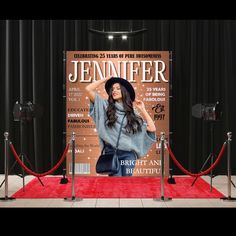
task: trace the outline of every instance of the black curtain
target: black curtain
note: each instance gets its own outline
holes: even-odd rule
[[[65,147],[65,83],[64,79],[65,67],[63,63],[63,52],[67,50],[168,50],[173,52],[172,77],[170,84],[171,93],[170,104],[170,129],[172,133],[170,137],[170,145],[177,158],[185,168],[193,172],[198,172],[211,151],[210,128],[214,126],[214,152],[217,156],[223,143],[227,138],[226,133],[231,131],[234,137],[236,114],[234,110],[235,81],[236,75],[235,66],[236,56],[236,21],[226,20],[0,20],[0,82],[1,96],[0,105],[2,113],[0,120],[0,173],[4,173],[4,132],[8,130],[11,139],[17,151],[24,153],[36,172],[43,172],[53,167],[60,157]],[[15,121],[12,112],[15,101],[24,102],[30,101],[43,107],[43,115],[23,123]],[[191,111],[193,105],[199,103],[215,103],[218,100],[222,106],[222,119],[214,123],[193,117]],[[115,38],[112,42],[103,36],[90,32],[90,28],[107,31],[131,31],[147,28],[146,32],[132,37],[125,41]],[[216,174],[226,174],[226,153],[214,172]],[[232,141],[231,146],[232,174],[236,174],[236,161],[234,155],[236,148]],[[183,174],[171,161],[170,165],[174,174]],[[10,165],[14,163],[14,156],[10,154]],[[55,173],[61,173],[62,165]]]

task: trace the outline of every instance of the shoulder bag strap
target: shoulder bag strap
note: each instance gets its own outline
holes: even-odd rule
[[[119,141],[122,129],[123,122],[126,115],[124,115],[122,119],[119,132],[117,141],[115,149],[115,151],[118,149]]]
[[[119,141],[122,129],[123,122],[126,115],[124,115],[122,119],[119,132],[117,141],[115,149],[115,153],[117,149],[119,144]],[[102,140],[104,145],[103,144],[103,148],[101,152],[102,154],[105,148],[105,144],[104,140]]]

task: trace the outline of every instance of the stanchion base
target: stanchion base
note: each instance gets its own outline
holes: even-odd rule
[[[72,197],[68,198],[64,198],[64,201],[80,201],[84,200],[81,198]]]
[[[11,197],[1,197],[0,200],[2,201],[6,201],[15,200],[15,198]]]
[[[163,197],[159,198],[155,198],[152,200],[157,201],[171,201],[172,199],[173,198],[166,197]]]
[[[224,200],[222,201],[236,201],[236,198],[232,197],[225,197],[220,199]]]

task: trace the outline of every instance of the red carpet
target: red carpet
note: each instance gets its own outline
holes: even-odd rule
[[[75,197],[86,198],[160,198],[160,178],[156,177],[75,177]],[[37,178],[34,179],[25,186],[25,192],[21,189],[11,196],[13,197],[18,198],[58,198],[71,197],[72,189],[71,184],[71,180],[69,177],[69,183],[65,184],[60,184],[61,177],[43,177],[41,179],[45,186],[42,186]],[[166,179],[164,187],[165,191],[164,197],[181,198],[220,198],[225,196],[214,188],[210,191],[210,185],[201,178],[198,179],[192,187],[190,186],[195,178],[189,177],[175,177],[176,184],[168,184]]]

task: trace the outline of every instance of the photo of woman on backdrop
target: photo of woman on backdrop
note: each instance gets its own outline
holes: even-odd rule
[[[90,101],[90,115],[94,120],[98,134],[101,148],[106,153],[113,152],[116,146],[118,137],[119,137],[117,152],[118,158],[120,163],[120,167],[118,173],[109,174],[109,176],[132,176],[136,161],[138,159],[146,155],[151,147],[156,141],[156,128],[152,119],[146,110],[144,103],[140,100],[135,99],[135,92],[133,86],[125,79],[118,77],[108,77],[96,81],[85,87]],[[108,99],[106,100],[96,93],[96,89],[103,84],[105,84],[105,89],[108,95]],[[133,109],[136,108],[140,114],[140,115]]]

